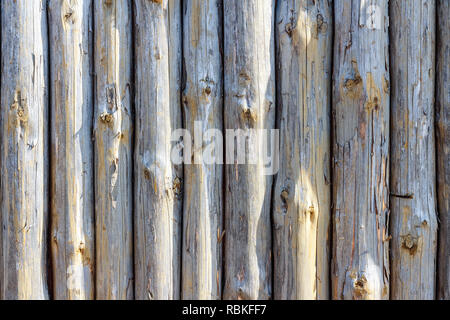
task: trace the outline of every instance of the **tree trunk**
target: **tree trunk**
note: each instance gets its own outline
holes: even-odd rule
[[[94,122],[95,144],[95,195],[96,227],[96,299],[121,300],[133,298],[133,244],[132,205],[133,201],[132,192],[132,94],[131,90],[132,82],[132,15],[131,0],[117,0],[115,1],[94,1],[95,37],[95,54],[96,80]]]
[[[272,175],[265,175],[264,164],[259,154],[254,154],[251,149],[260,149],[264,136],[263,131],[257,131],[248,145],[247,158],[257,158],[250,163],[249,159],[244,163],[239,163],[239,157],[231,158],[231,156],[242,151],[238,148],[226,153],[227,163],[236,163],[226,166],[226,181],[225,185],[226,209],[225,263],[225,278],[224,299],[269,299],[272,295],[271,220],[270,216],[272,179]],[[224,71],[225,105],[224,123],[226,129],[240,129],[244,132],[249,129],[273,129],[275,125],[275,83],[274,18],[275,0],[226,0],[224,4]],[[226,135],[227,144],[233,144],[234,138]]]
[[[223,167],[222,150],[214,149],[217,159],[216,163],[208,163],[206,159],[202,159],[203,149],[200,143],[200,148],[194,147],[189,159],[200,160],[190,164],[185,164],[185,176],[183,227],[182,295],[183,299],[221,299],[222,275],[223,194]],[[185,85],[183,97],[184,115],[184,123],[192,138],[198,133],[209,143],[213,144],[206,130],[218,130],[222,134],[223,126],[223,91],[221,50],[222,44],[222,0],[186,0],[184,4],[184,56],[183,60],[185,79]]]
[[[330,173],[330,112],[331,90],[330,82],[332,50],[332,9],[328,1],[322,0],[314,3],[304,0],[282,1],[278,4],[276,24],[277,28],[278,86],[281,137],[280,150],[281,155],[279,172],[276,179],[274,198],[274,293],[275,299],[329,299],[329,268],[329,227],[331,206]]]
[[[92,72],[90,68],[92,64],[92,2],[88,0],[72,1],[49,0],[51,104],[51,239],[54,295],[54,299],[94,299],[94,269],[95,259],[93,194],[94,192],[93,175],[92,121],[93,113]]]
[[[391,25],[392,100],[391,125],[391,210],[392,218],[391,223],[392,243],[391,247],[392,299],[433,299],[435,295],[435,279],[436,239],[437,220],[436,215],[434,106],[435,84],[435,21],[436,13],[434,0],[391,0],[390,7]]]
[[[181,8],[179,0],[137,0],[135,4],[136,82],[136,106],[135,193],[135,295],[137,299],[180,299],[180,281],[182,186],[183,169],[181,165],[175,166],[171,160],[171,134],[174,129],[181,128],[182,116],[180,100],[181,35]]]
[[[46,120],[48,113],[48,52],[47,23],[45,7],[45,1],[2,0],[0,4],[1,12],[1,104],[0,118],[1,122],[0,167],[1,176],[0,193],[0,215],[1,219],[0,236],[0,300],[16,299],[48,299],[47,273],[47,203],[48,143],[46,125]]]
[[[440,225],[439,230],[439,237],[438,298],[441,299],[450,300],[450,88],[450,22],[449,18],[450,14],[450,2],[447,0],[439,0],[437,8],[438,17],[437,28],[437,66],[436,70],[437,74],[436,80],[437,92],[436,100],[437,104],[436,108],[437,112],[436,119],[437,139],[436,143],[437,151],[437,180],[438,204]]]
[[[388,227],[389,207],[388,189],[389,165],[388,155],[389,143],[389,105],[388,6],[388,1],[372,1],[353,0],[349,1],[335,1],[335,33],[333,95],[333,137],[333,218],[332,299],[389,299]]]

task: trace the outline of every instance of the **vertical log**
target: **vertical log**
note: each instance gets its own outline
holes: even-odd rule
[[[0,2],[1,18],[1,61],[0,162],[1,181],[0,188],[0,215],[1,219],[0,234],[0,299],[48,299],[47,276],[47,199],[48,142],[47,135],[48,95],[47,91],[48,81],[48,52],[47,23],[45,5],[46,1],[4,0]]]
[[[436,9],[434,0],[391,0],[390,9],[391,23],[390,31],[391,39],[392,86],[391,137],[391,178],[390,183],[391,199],[391,228],[392,240],[391,251],[392,299],[435,299],[435,272],[437,220],[436,216],[434,103],[435,87],[435,27]]]
[[[171,160],[171,144],[170,140],[172,131],[181,127],[182,120],[180,99],[181,39],[181,8],[179,0],[160,0],[156,1],[136,0],[135,5],[136,81],[136,98],[135,111],[136,115],[135,156],[135,289],[136,299],[178,299],[180,296],[181,224],[183,166],[175,166]]]
[[[274,231],[274,299],[328,299],[329,275],[329,227],[331,207],[330,168],[330,120],[331,84],[330,80],[332,51],[332,8],[328,1],[315,1],[298,0],[278,2],[276,23],[277,31],[278,80],[277,85],[279,96],[278,104],[280,112],[280,169],[275,182],[273,209]]]
[[[436,100],[437,104],[436,126],[437,164],[437,178],[438,204],[440,224],[439,230],[440,234],[439,242],[438,297],[440,299],[450,300],[450,77],[450,2],[447,0],[438,0],[437,7],[438,18],[437,25],[437,66],[436,70],[437,74],[436,80],[437,92]]]
[[[92,77],[90,68],[92,59],[91,45],[92,41],[92,1],[88,0],[73,1],[49,0],[51,104],[51,239],[54,295],[54,299],[94,299],[94,251],[93,164],[92,127],[93,108]]]
[[[132,94],[131,90],[132,82],[132,5],[130,0],[116,0],[112,1],[94,1],[94,17],[95,43],[94,52],[96,80],[94,117],[95,191],[96,243],[96,299],[132,299],[134,294],[133,289],[133,246],[132,205],[133,201],[132,178]]]
[[[185,164],[185,171],[183,221],[182,299],[221,299],[222,270],[223,198],[222,194],[223,186],[223,169],[222,150],[216,150],[217,163],[205,163],[202,158],[203,148],[193,148],[193,154],[188,156],[195,160],[199,159],[201,163]],[[186,0],[184,4],[184,43],[184,53],[183,64],[185,73],[183,100],[185,127],[189,132],[194,138],[198,129],[207,143],[213,143],[207,135],[207,130],[218,130],[222,134],[223,126],[223,92],[221,48],[222,44],[222,0]]]
[[[335,1],[335,34],[332,119],[333,117],[333,246],[332,269],[332,299],[389,299],[388,223],[389,211],[388,196],[389,162],[388,158],[389,140],[389,112],[390,108],[388,50],[388,0],[378,1],[350,0],[352,1]]]
[[[274,31],[275,0],[226,0],[224,4],[224,71],[225,105],[224,124],[226,129],[234,130],[261,129],[272,129],[275,125],[275,96]],[[271,227],[270,211],[271,203],[272,175],[264,175],[264,164],[259,156],[253,165],[247,159],[245,164],[232,164],[226,166],[225,245],[225,276],[224,299],[267,299],[272,296]],[[260,145],[264,133],[257,130],[255,139],[250,143],[247,149],[251,149],[251,144]],[[227,144],[234,143],[227,137]],[[231,161],[227,152],[227,162]],[[232,154],[240,151],[233,150]]]

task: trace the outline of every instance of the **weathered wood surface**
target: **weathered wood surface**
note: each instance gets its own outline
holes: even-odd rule
[[[174,165],[171,161],[171,131],[182,127],[182,111],[180,102],[181,90],[181,11],[180,0],[161,0],[157,1],[137,0],[135,4],[135,79],[136,93],[135,110],[136,118],[134,182],[135,198],[135,298],[140,300],[145,299],[180,299],[180,284],[182,188],[183,167]]]
[[[274,299],[329,299],[329,232],[331,207],[330,144],[330,120],[331,82],[332,39],[333,25],[331,4],[327,0],[311,2],[304,0],[295,1],[282,1],[278,3],[276,19],[277,37],[277,68],[278,108],[280,123],[280,169],[276,179],[273,197],[274,269]]]
[[[93,151],[92,134],[93,102],[92,51],[92,0],[68,1],[50,0],[48,4],[49,27],[51,110],[51,242],[53,277],[53,294],[55,299],[94,299],[95,254],[94,219]]]
[[[388,1],[374,1],[352,0],[351,1],[334,1],[335,33],[333,91],[333,170],[333,245],[331,281],[332,281],[332,299],[389,299],[388,221],[389,217],[388,189],[389,177],[389,81],[388,30]]]
[[[184,177],[183,241],[182,262],[182,299],[221,299],[222,291],[222,250],[223,228],[223,164],[222,150],[212,149],[217,160],[213,163],[208,163],[209,159],[202,159],[203,152],[207,151],[203,147],[192,142],[192,152],[188,157],[193,160],[191,164],[185,164]],[[184,126],[189,132],[192,138],[199,133],[199,138],[214,146],[212,139],[208,134],[208,130],[223,130],[223,91],[222,68],[222,0],[186,0],[184,4],[183,16],[184,28],[184,51],[183,63],[185,80],[183,96]]]
[[[438,208],[440,224],[439,229],[438,285],[437,290],[439,300],[440,299],[450,300],[450,18],[450,1],[446,0],[438,0],[437,5],[437,49],[436,56],[437,60],[436,77],[436,84],[437,88],[436,93],[436,121],[437,173]]]
[[[0,163],[1,180],[0,187],[0,299],[48,299],[47,274],[47,249],[48,159],[47,119],[48,111],[48,93],[47,20],[45,6],[45,1],[5,0],[0,2],[1,18],[1,60]]]
[[[275,46],[274,36],[275,0],[226,0],[224,4],[224,81],[225,101],[224,124],[226,129],[271,129],[275,127]],[[261,157],[257,156],[256,164],[231,164],[226,166],[225,199],[225,255],[224,260],[225,284],[223,296],[226,299],[267,299],[272,297],[272,284],[271,219],[270,215],[271,203],[272,175],[264,175],[264,165]],[[248,148],[262,145],[263,134],[258,132]]]
[[[390,181],[391,225],[392,242],[391,247],[391,299],[433,299],[435,295],[435,286],[436,234],[437,228],[436,205],[434,106],[435,82],[435,27],[436,9],[434,0],[416,0],[410,1],[390,0],[390,9],[391,21],[390,27],[391,43],[392,100],[391,111],[391,177]]]
[[[133,279],[133,214],[132,139],[132,87],[133,83],[132,74],[133,48],[132,25],[132,2],[128,0],[117,0],[115,1],[94,1],[94,28],[95,32],[94,47],[95,77],[94,142],[96,243],[96,299],[133,299],[134,294]]]

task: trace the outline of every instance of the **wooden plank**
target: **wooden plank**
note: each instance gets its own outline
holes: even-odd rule
[[[275,0],[226,0],[224,4],[224,72],[225,106],[224,121],[225,129],[271,129],[275,127],[275,67],[274,32]],[[226,165],[225,200],[225,259],[224,266],[225,276],[224,299],[268,299],[272,297],[271,220],[270,215],[272,180],[272,175],[264,175],[264,165],[260,156],[254,164],[247,163]],[[264,134],[258,131],[252,145],[260,145]],[[227,162],[231,161],[227,154]]]
[[[217,161],[213,165],[201,157],[206,149],[193,147],[191,159],[199,159],[198,163],[186,164],[184,172],[185,181],[184,186],[182,273],[182,299],[221,299],[222,291],[222,246],[223,224],[223,170],[222,151],[216,150]],[[184,43],[184,51],[183,64],[185,72],[183,99],[184,125],[193,139],[198,129],[206,143],[213,143],[207,136],[207,130],[218,130],[222,134],[223,126],[223,89],[221,49],[222,45],[222,0],[186,0],[184,4]]]
[[[133,280],[133,197],[132,170],[133,166],[132,153],[132,63],[133,59],[132,14],[131,0],[116,0],[114,1],[94,1],[94,15],[95,25],[94,54],[96,81],[94,119],[95,212],[96,232],[96,298],[103,300],[132,299],[134,295]]]
[[[389,276],[388,237],[389,203],[388,193],[389,175],[389,114],[390,108],[389,79],[388,30],[388,1],[376,1],[352,0],[350,1],[334,1],[335,25],[335,34],[332,119],[333,127],[333,222],[332,299],[389,299]]]
[[[411,1],[391,0],[390,5],[390,16],[395,18],[391,19],[390,33],[391,39],[392,86],[391,137],[391,178],[390,182],[391,224],[392,243],[391,248],[391,299],[435,299],[435,268],[437,237],[435,161],[434,103],[435,89],[435,26],[436,10],[434,0],[415,0]]]
[[[74,299],[94,299],[94,271],[95,256],[93,187],[93,155],[92,132],[93,105],[92,52],[92,0],[70,1],[50,0],[48,4],[50,45],[51,112],[51,239],[54,298],[59,300]]]
[[[45,1],[5,0],[0,2],[1,20],[1,73],[0,148],[0,215],[1,219],[0,236],[0,300],[29,299],[48,299],[47,272],[47,215],[48,194],[47,190],[48,154],[47,124],[48,106],[48,53],[47,20],[45,6]]]
[[[450,22],[449,18],[450,14],[450,2],[447,0],[438,0],[437,5],[437,53],[436,84],[437,88],[436,105],[436,119],[437,175],[438,204],[440,225],[439,228],[439,237],[438,296],[439,299],[450,300],[450,90]]]
[[[332,37],[333,30],[332,7],[327,0],[311,2],[305,0],[281,1],[277,8],[277,54],[278,58],[277,71],[278,106],[280,123],[280,170],[276,179],[273,199],[274,243],[274,297],[281,300],[292,299],[329,299],[329,233],[331,206],[330,169],[330,124]]]
[[[180,77],[181,61],[181,11],[180,0],[136,0],[135,5],[135,43],[136,47],[135,58],[136,101],[135,170],[134,174],[135,192],[135,299],[180,299],[180,284],[182,189],[183,166],[174,166],[171,160],[171,144],[170,140],[172,131],[181,127],[182,122]]]

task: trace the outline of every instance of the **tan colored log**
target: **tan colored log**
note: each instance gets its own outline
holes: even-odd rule
[[[333,29],[332,8],[328,1],[315,1],[297,0],[279,2],[276,16],[277,36],[278,76],[277,85],[279,94],[278,107],[280,114],[280,170],[276,179],[273,198],[274,242],[274,298],[283,300],[288,299],[329,299],[329,232],[331,205],[330,170],[330,131],[332,36]]]
[[[333,173],[333,220],[332,299],[389,299],[389,281],[388,232],[389,210],[388,186],[389,182],[389,114],[390,108],[389,79],[388,28],[388,0],[377,1],[352,0],[350,1],[334,1],[335,27],[335,36],[333,90]]]
[[[48,53],[47,20],[45,6],[46,1],[4,0],[0,2],[1,20],[1,65],[0,158],[0,218],[0,300],[29,299],[48,299],[47,272],[47,256],[48,194],[47,190],[48,158],[47,120],[48,110]]]
[[[438,299],[450,300],[450,19],[450,2],[447,0],[438,0],[437,5],[437,53],[436,83],[437,89],[436,104],[436,115],[437,175],[438,204],[440,225],[439,228],[439,243],[438,294]]]
[[[134,295],[133,280],[133,231],[132,206],[133,202],[132,175],[133,162],[132,157],[132,60],[132,3],[128,0],[115,0],[111,1],[94,1],[95,39],[94,55],[96,80],[94,119],[94,143],[96,235],[96,299],[121,300],[132,299]]]
[[[92,47],[92,1],[88,0],[71,1],[67,0],[50,0],[48,4],[50,45],[51,113],[51,240],[53,277],[53,294],[55,299],[94,299],[95,248],[94,229],[94,207],[92,121],[93,116]]]
[[[275,127],[275,63],[274,36],[275,0],[225,0],[224,5],[224,79],[225,101],[224,124],[226,129],[271,129]],[[261,157],[257,157],[256,164],[231,164],[226,166],[225,201],[225,259],[224,263],[225,283],[223,295],[225,299],[268,299],[272,297],[272,267],[270,207],[271,203],[272,175],[264,175],[264,165]],[[254,141],[254,145],[259,145],[264,135],[259,131]]]
[[[436,9],[434,0],[414,0],[410,1],[390,0],[391,27],[390,25],[391,45],[392,110],[391,115],[391,178],[390,182],[391,224],[392,243],[391,248],[391,299],[435,299],[435,268],[437,237],[435,161],[434,100],[435,92],[435,27]]]
[[[223,161],[216,152],[218,158],[216,164],[205,163],[202,158],[203,148],[192,148],[192,159],[199,159],[201,163],[185,164],[184,174],[185,180],[184,196],[182,270],[182,299],[221,299],[222,289],[223,182],[223,165],[219,164]],[[197,127],[204,136],[208,129],[223,131],[223,92],[221,48],[222,44],[222,0],[185,0],[184,5],[184,43],[184,54],[183,61],[185,73],[185,85],[183,97],[184,115],[184,126],[193,138],[196,134]]]
[[[135,107],[136,119],[135,164],[134,168],[135,198],[135,299],[179,299],[180,295],[182,182],[183,172],[182,166],[175,166],[171,160],[171,131],[182,127],[180,96],[181,54],[181,10],[180,1],[174,0],[136,0],[135,5],[135,43],[136,49],[135,64],[136,102]]]

